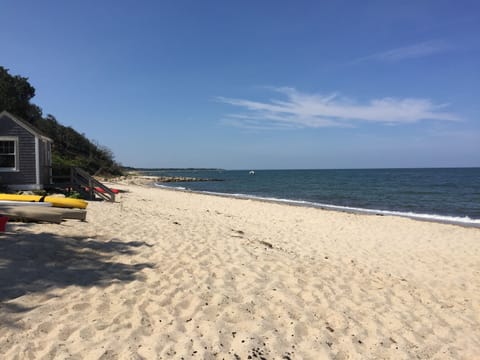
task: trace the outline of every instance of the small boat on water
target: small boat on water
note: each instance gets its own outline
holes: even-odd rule
[[[249,170],[249,175],[255,175],[255,171],[251,170],[250,172]]]

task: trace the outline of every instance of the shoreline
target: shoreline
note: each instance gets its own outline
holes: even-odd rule
[[[336,205],[324,204],[301,200],[283,199],[261,197],[253,195],[243,194],[235,194],[195,190],[180,186],[176,187],[151,182],[148,185],[152,187],[176,191],[186,192],[237,199],[241,199],[259,201],[303,207],[321,209],[319,210],[335,211],[354,214],[376,216],[394,216],[416,220],[435,223],[455,225],[470,228],[480,228],[480,219],[472,219],[468,217],[456,217],[444,215],[412,213],[390,210],[373,209],[349,207]]]
[[[397,358],[471,359],[480,353],[480,279],[478,265],[480,253],[480,231],[476,229],[389,216],[370,216],[260,201],[253,201],[112,182],[110,186],[122,189],[117,203],[89,202],[87,223],[69,220],[61,225],[8,223],[8,232],[0,235],[0,357],[96,359],[163,358],[249,359],[262,356],[266,359]]]
[[[475,200],[476,181],[480,168],[456,169],[431,168],[427,169],[346,169],[345,173],[339,170],[258,170],[258,176],[251,177],[244,171],[224,171],[218,177],[224,180],[226,184],[190,183],[164,184],[171,186],[183,187],[205,193],[229,193],[234,196],[269,199],[292,202],[297,204],[342,211],[350,211],[383,215],[407,216],[411,218],[422,219],[480,227],[480,208]],[[185,171],[172,172],[152,172],[147,175],[161,175],[207,177],[215,177],[215,171]]]

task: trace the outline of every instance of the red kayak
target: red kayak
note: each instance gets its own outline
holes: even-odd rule
[[[100,193],[105,193],[105,190],[99,187],[95,187],[95,191],[99,192]],[[114,188],[110,189],[114,194],[117,194],[121,191],[117,189],[112,189]],[[87,191],[91,190],[87,187],[84,189]]]

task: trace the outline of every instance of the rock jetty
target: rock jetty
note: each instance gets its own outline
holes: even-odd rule
[[[210,181],[224,181],[220,179],[196,178],[194,177],[172,176],[161,176],[156,178],[156,181],[165,183],[170,182],[191,182]]]

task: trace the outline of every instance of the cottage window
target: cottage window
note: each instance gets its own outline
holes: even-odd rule
[[[0,138],[0,171],[17,170],[17,140],[13,138]]]

